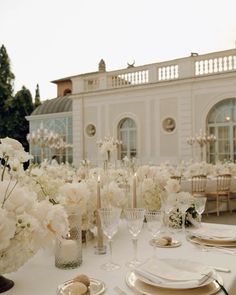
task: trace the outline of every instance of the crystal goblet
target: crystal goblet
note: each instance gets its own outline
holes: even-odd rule
[[[153,238],[154,239],[156,239],[159,234],[161,230],[162,216],[162,212],[160,211],[147,211],[145,214],[146,219],[147,223],[147,227]],[[156,258],[156,247],[154,242],[153,245],[153,258]]]
[[[134,256],[132,260],[126,264],[127,266],[131,267],[135,267],[141,263],[138,259],[137,256],[138,236],[140,234],[143,224],[145,212],[145,209],[141,208],[129,208],[124,210],[125,217],[127,225],[128,230],[132,237],[132,240],[134,252]]]
[[[204,212],[206,204],[207,198],[203,196],[197,196],[199,197],[195,197],[194,200],[194,204],[196,212],[200,215],[199,224],[200,227],[201,225],[201,217],[203,212]]]
[[[110,255],[109,256],[109,261],[101,266],[101,268],[107,271],[109,271],[120,268],[120,265],[113,262],[112,253],[112,240],[115,234],[117,233],[118,229],[119,220],[120,220],[121,209],[113,207],[108,207],[110,208],[104,208],[98,209],[99,214],[101,221],[102,228],[103,232],[106,236],[108,238],[109,250]]]

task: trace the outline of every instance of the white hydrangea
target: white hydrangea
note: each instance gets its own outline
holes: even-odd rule
[[[106,207],[107,206],[111,206],[115,207],[124,208],[127,206],[127,199],[124,190],[120,188],[116,182],[114,181],[113,181],[108,184],[103,186],[101,190],[102,202],[102,206]]]
[[[5,209],[1,208],[0,209],[0,251],[5,248],[10,244],[10,239],[14,237],[15,233],[16,227],[15,219],[9,216],[8,212]]]
[[[179,192],[181,187],[178,180],[173,179],[169,179],[168,178],[167,183],[165,187],[165,191],[166,189],[167,193],[172,193],[172,192],[176,193]]]
[[[67,215],[64,209],[61,205],[54,205],[47,200],[40,202],[34,190],[39,184],[41,191],[43,188],[37,181],[33,180],[29,173],[23,170],[22,163],[30,158],[29,154],[24,152],[22,145],[16,140],[9,138],[1,139],[0,148],[0,157],[5,160],[4,166],[0,164],[1,179],[0,184],[0,258],[0,273],[2,274],[15,271],[37,252],[39,248],[53,241],[58,236],[65,236],[68,232],[68,222]],[[38,177],[44,177],[46,173],[41,173],[38,169]],[[45,182],[50,180],[48,177]]]

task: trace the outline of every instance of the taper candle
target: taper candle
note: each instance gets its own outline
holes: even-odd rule
[[[101,208],[101,189],[100,176],[98,176],[97,187],[97,219],[96,217],[97,224],[97,244],[95,253],[98,254],[105,254],[106,252],[106,248],[104,247],[103,238],[103,233],[101,225],[101,222],[98,210],[99,209]]]
[[[137,197],[136,192],[137,178],[137,174],[135,173],[133,177],[133,192],[132,197],[133,195],[132,200],[132,207],[135,208],[137,207]]]
[[[101,195],[100,191],[101,189],[100,176],[98,176],[97,189],[97,209],[100,209],[101,207]]]

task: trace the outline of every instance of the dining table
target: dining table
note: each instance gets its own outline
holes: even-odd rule
[[[206,194],[212,192],[216,192],[217,190],[217,181],[216,177],[212,176],[207,176],[206,187]],[[180,189],[181,191],[185,191],[190,193],[192,192],[192,188],[191,183],[192,179],[190,178],[182,178],[181,181]],[[216,212],[216,198],[215,201],[211,201],[207,203],[207,209],[208,213],[212,213]],[[236,210],[236,194],[234,194],[230,196],[230,202],[231,210]],[[230,187],[230,191],[232,192],[236,192],[236,178],[234,175],[231,180]],[[223,212],[228,210],[227,206],[227,202],[219,202],[219,210]]]
[[[15,272],[3,275],[6,277],[13,280],[16,285],[4,294],[9,295],[56,295],[58,286],[67,281],[81,274],[85,274],[89,277],[103,282],[106,288],[104,294],[111,295],[128,294],[126,295],[138,294],[142,294],[131,288],[126,284],[126,279],[132,270],[125,265],[134,255],[133,247],[131,237],[127,229],[125,220],[121,218],[118,231],[114,237],[113,242],[113,260],[120,265],[119,269],[111,271],[106,271],[101,269],[101,265],[109,259],[109,254],[96,254],[95,247],[97,243],[96,235],[82,246],[82,262],[80,266],[74,269],[60,269],[55,266],[54,250],[50,249],[40,250],[36,255]],[[186,232],[181,230],[167,232],[175,239],[181,242],[180,247],[172,247],[166,248],[156,247],[156,256],[159,258],[165,258],[184,259],[190,261],[194,266],[194,263],[201,263],[217,269],[226,269],[230,272],[216,272],[220,277],[227,292],[231,295],[236,294],[236,253],[226,253],[220,249],[214,248],[204,249],[186,239]],[[138,257],[142,262],[152,258],[153,250],[150,241],[152,238],[145,222],[138,239]],[[230,228],[236,232],[236,226],[231,225],[219,224],[201,223],[202,227],[212,227],[217,226],[218,229],[223,231]],[[163,228],[160,235],[166,235],[166,228]],[[225,294],[221,289],[217,294]]]

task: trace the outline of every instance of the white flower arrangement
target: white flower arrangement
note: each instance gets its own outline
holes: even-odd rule
[[[117,183],[114,181],[113,181],[108,184],[103,186],[101,190],[102,202],[102,206],[105,207],[110,206],[117,207],[123,209],[126,207],[127,207],[127,197],[123,189],[119,187]]]
[[[120,144],[122,144],[122,142],[118,140],[113,137],[109,136],[108,136],[101,140],[97,141],[97,144],[99,148],[101,154],[106,155],[107,155],[108,159],[106,160],[110,161],[111,155],[111,153],[117,149]]]
[[[186,207],[185,216],[184,221],[185,219],[185,226],[189,226],[194,225],[196,224],[195,220],[199,221],[199,216],[195,209],[194,201],[194,197],[188,192],[173,192],[169,194],[168,194],[166,198],[163,201],[164,210],[168,212],[169,217],[168,220],[169,226],[175,228],[180,228],[182,227],[183,217],[183,213],[181,213],[181,208],[182,206]]]
[[[162,195],[165,191],[165,187],[169,178],[169,174],[167,173],[160,173],[158,167],[154,167],[145,165],[146,166],[140,166],[137,171],[137,175],[138,183],[137,187],[138,197],[138,206],[140,206],[152,211],[161,209],[161,203]]]
[[[94,219],[96,208],[96,202],[95,181],[92,185],[90,180],[89,186],[86,181],[82,181],[78,183],[67,183],[63,185],[59,188],[59,195],[56,199],[56,201],[63,205],[76,205],[79,207],[80,213],[82,216],[82,230],[86,230],[91,228],[94,224]],[[93,193],[90,192],[93,191]]]
[[[9,138],[1,139],[0,150],[1,164],[0,199],[0,263],[0,273],[2,274],[15,271],[20,267],[41,248],[57,237],[65,235],[68,231],[68,222],[66,213],[61,205],[54,205],[47,200],[39,202],[35,193],[29,189],[30,187],[21,182],[23,171],[17,163],[21,164],[31,158],[29,154],[25,152],[22,145],[16,140]]]

